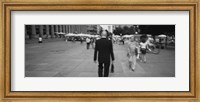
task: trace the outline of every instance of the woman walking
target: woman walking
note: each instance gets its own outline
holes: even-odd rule
[[[147,63],[146,62],[146,50],[149,49],[148,46],[147,36],[141,36],[140,48],[141,50],[140,49],[141,53],[141,62]]]
[[[129,67],[133,72],[135,70],[136,64],[137,48],[138,46],[137,47],[137,43],[134,38],[135,37],[132,37],[130,42],[128,44],[128,51],[129,63]]]

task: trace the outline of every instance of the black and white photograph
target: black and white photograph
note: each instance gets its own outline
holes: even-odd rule
[[[175,77],[175,29],[176,25],[162,24],[164,25],[149,24],[147,25],[135,24],[71,24],[28,24],[24,25],[25,36],[25,77]]]
[[[11,51],[12,61],[11,82],[13,86],[11,90],[16,91],[189,91],[190,53],[190,46],[189,11],[12,11],[11,26],[11,43],[12,53]]]
[[[164,2],[152,1],[147,2],[125,1],[102,1],[94,2],[90,1],[62,2],[51,2],[47,0],[46,2],[3,2],[2,36],[2,56],[3,60],[2,71],[2,83],[3,81],[2,92],[3,98],[8,99],[34,98],[38,99],[45,98],[51,99],[56,98],[66,99],[78,101],[85,97],[87,101],[93,101],[89,98],[95,99],[108,100],[112,98],[117,100],[122,98],[126,101],[133,100],[153,98],[192,99],[197,97],[198,81],[198,39],[198,6],[196,1],[181,2],[177,1],[170,2],[162,1]]]

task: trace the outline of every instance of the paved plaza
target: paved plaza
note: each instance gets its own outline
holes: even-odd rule
[[[25,77],[98,77],[98,65],[93,62],[94,51],[91,47],[88,51],[86,48],[86,44],[85,43],[75,42],[66,42],[62,40],[55,40],[57,41],[52,41],[41,43],[42,44],[36,43],[29,43],[25,44]],[[114,44],[114,48],[115,60],[114,64],[115,66],[115,71],[114,73],[110,73],[109,77],[175,77],[175,50],[174,48],[162,49],[159,54],[148,54],[147,52],[147,63],[144,63],[137,61],[137,63],[135,71],[130,70],[128,67],[128,59],[126,55],[127,54],[127,50],[126,45],[122,45]]]

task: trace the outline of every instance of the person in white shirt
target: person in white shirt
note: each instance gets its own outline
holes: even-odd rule
[[[146,36],[142,36],[140,40],[141,40],[140,44],[141,58],[141,62],[147,63],[146,62],[146,51],[148,48],[149,41],[148,41]]]
[[[86,38],[87,49],[89,49],[90,45],[90,41],[91,41],[89,37]]]
[[[43,37],[39,36],[38,41],[38,43],[42,43],[42,38]]]
[[[148,42],[140,42],[141,54],[141,61],[146,62],[146,57],[145,54],[146,56],[147,43]]]

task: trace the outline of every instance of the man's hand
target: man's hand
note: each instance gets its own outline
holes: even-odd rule
[[[94,63],[97,63],[96,59],[95,61],[94,59]]]

